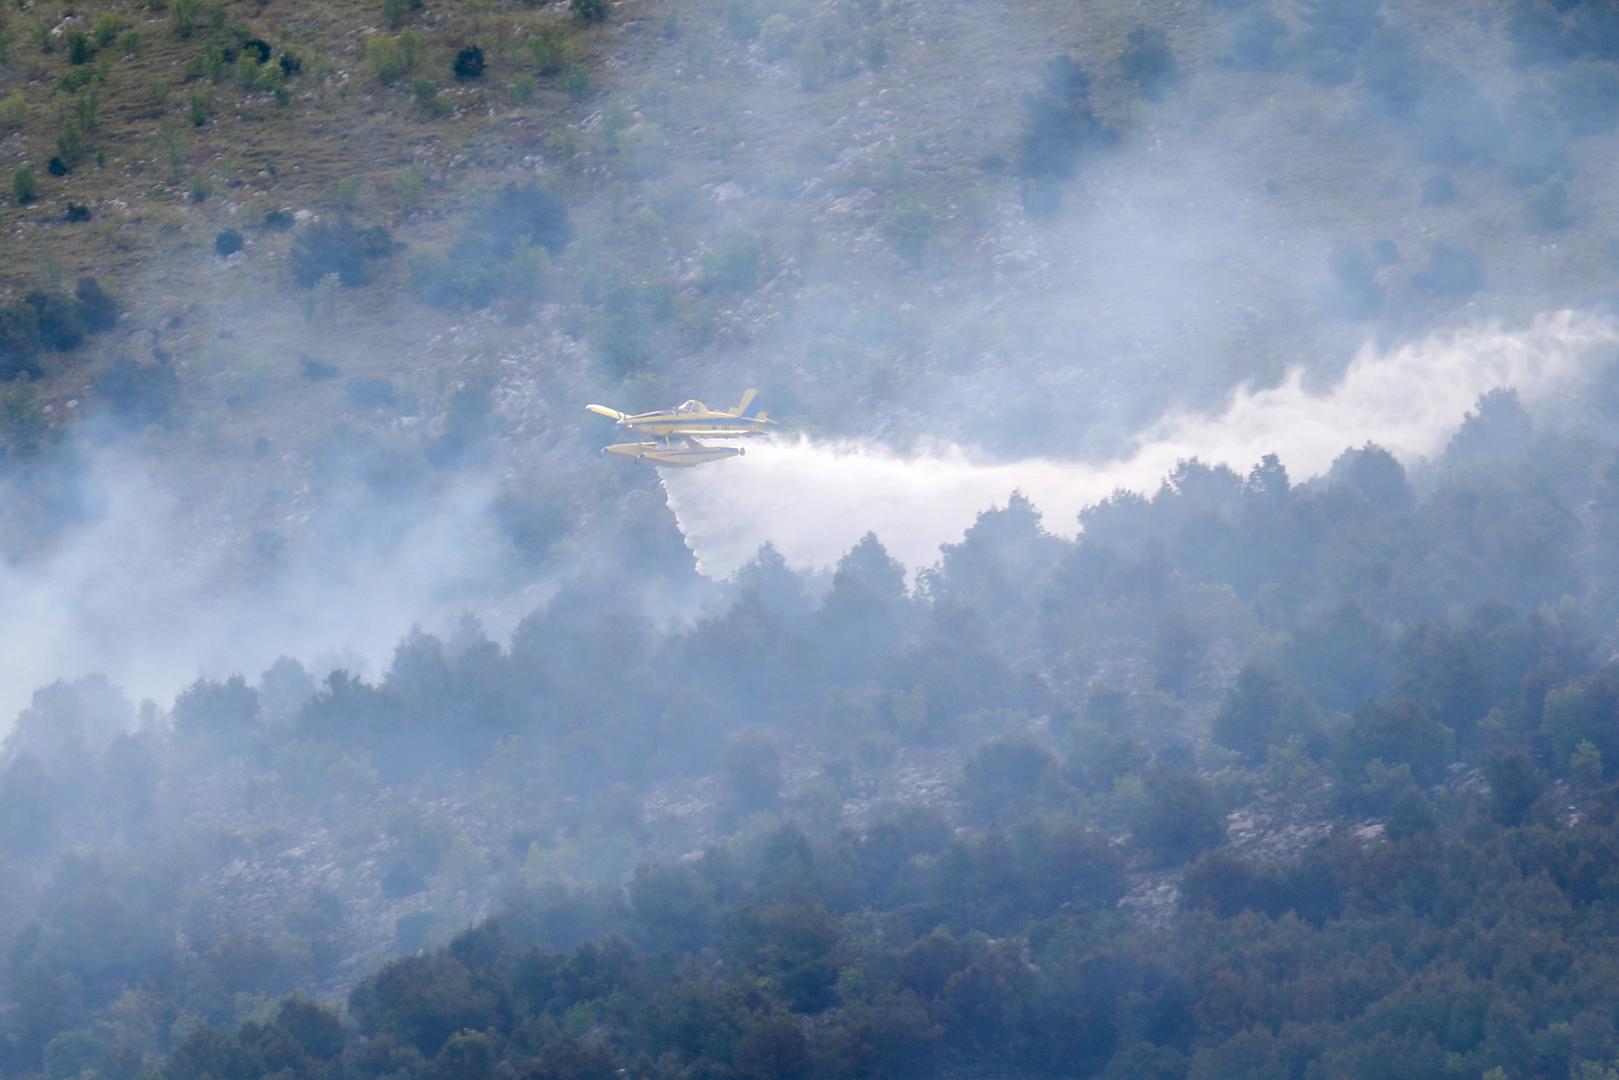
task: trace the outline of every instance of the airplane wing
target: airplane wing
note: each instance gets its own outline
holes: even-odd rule
[[[623,413],[617,410],[598,404],[587,404],[587,411],[615,420],[621,420],[626,419],[628,414]]]

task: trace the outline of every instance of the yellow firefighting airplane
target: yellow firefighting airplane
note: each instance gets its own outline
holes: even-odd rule
[[[728,411],[713,410],[699,401],[689,400],[671,410],[631,415],[599,404],[586,405],[588,411],[607,417],[636,434],[653,437],[643,441],[610,445],[604,448],[603,453],[675,467],[688,467],[746,453],[743,448],[704,445],[698,438],[742,438],[764,433],[766,426],[774,423],[763,409],[751,418],[743,413],[758,393],[750,388],[745,391],[736,407]]]

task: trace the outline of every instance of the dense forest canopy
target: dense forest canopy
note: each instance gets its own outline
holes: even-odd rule
[[[0,697],[0,1074],[34,1080],[954,1076],[1619,1078],[1619,336],[1612,309],[1619,250],[1619,9],[1609,0],[1502,0],[1442,7],[1382,0],[1277,0],[1072,4],[1051,0],[655,0],[112,0],[91,6],[24,0],[0,6]],[[731,401],[748,385],[789,425],[777,447],[848,496],[837,522],[763,452],[677,480],[605,460],[579,406]],[[1047,490],[1086,491],[1120,461],[1153,471],[1055,514]],[[823,566],[788,539],[849,534]],[[937,549],[934,508],[976,499]],[[717,534],[749,538],[734,573],[719,566]]]

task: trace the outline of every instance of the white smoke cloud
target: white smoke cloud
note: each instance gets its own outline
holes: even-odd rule
[[[794,566],[830,566],[867,531],[875,532],[895,557],[914,569],[933,564],[940,544],[957,540],[980,512],[1020,489],[1044,512],[1047,529],[1073,536],[1079,511],[1121,488],[1150,494],[1181,459],[1195,458],[1245,471],[1268,453],[1277,453],[1296,481],[1321,474],[1346,447],[1374,441],[1409,463],[1440,451],[1479,395],[1497,387],[1512,387],[1530,404],[1569,384],[1593,349],[1619,341],[1619,328],[1610,320],[1567,310],[1539,317],[1523,329],[1479,328],[1438,336],[1384,352],[1364,348],[1336,385],[1320,393],[1306,389],[1301,368],[1272,389],[1239,388],[1219,415],[1171,414],[1142,431],[1132,451],[1101,463],[1038,458],[989,464],[956,445],[903,457],[877,445],[855,442],[781,441],[751,445],[745,458],[699,469],[662,471],[668,502],[704,574],[726,578],[770,541]]]
[[[501,537],[488,510],[498,491],[494,476],[469,477],[424,503],[402,531],[375,542],[367,540],[364,520],[336,523],[337,541],[324,544],[305,538],[274,557],[257,557],[229,521],[205,527],[181,494],[185,485],[127,446],[89,452],[79,483],[95,505],[93,519],[70,528],[46,556],[17,565],[0,561],[0,604],[9,632],[0,645],[0,735],[36,689],[55,680],[103,673],[130,696],[166,702],[200,675],[219,679],[238,672],[252,680],[280,655],[294,655],[318,673],[333,660],[375,677],[385,668],[393,648],[414,624],[444,628],[462,611],[474,610],[498,633],[544,598],[540,583],[514,588]]]

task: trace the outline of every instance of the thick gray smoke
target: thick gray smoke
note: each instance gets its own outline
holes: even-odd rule
[[[874,531],[894,555],[913,569],[933,564],[940,544],[957,540],[978,513],[1020,489],[1040,508],[1051,531],[1073,535],[1079,510],[1122,488],[1150,494],[1180,460],[1192,458],[1245,471],[1267,453],[1277,453],[1296,480],[1320,475],[1347,446],[1372,440],[1410,463],[1437,453],[1479,395],[1497,387],[1513,387],[1531,404],[1570,384],[1594,349],[1619,341],[1619,326],[1609,319],[1565,311],[1540,317],[1520,330],[1491,327],[1446,334],[1386,352],[1364,349],[1338,384],[1319,394],[1306,388],[1300,368],[1275,388],[1238,390],[1218,415],[1170,414],[1143,431],[1131,451],[1103,463],[1036,458],[988,464],[968,449],[949,445],[903,457],[871,443],[786,440],[751,447],[746,458],[710,468],[663,473],[669,503],[704,573],[720,579],[731,574],[769,541],[794,565],[829,566],[867,531]],[[985,423],[1006,424],[1007,417],[985,415]]]

